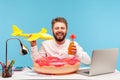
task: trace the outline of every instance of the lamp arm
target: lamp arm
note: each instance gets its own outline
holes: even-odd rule
[[[6,53],[5,57],[6,65],[7,66],[8,54],[7,49],[8,41],[12,39],[15,39],[19,41],[21,46],[23,45],[21,41],[19,40],[21,39],[15,38],[10,38],[6,40]]]

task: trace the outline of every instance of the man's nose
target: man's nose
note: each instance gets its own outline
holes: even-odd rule
[[[60,31],[62,31],[62,28],[57,29]]]

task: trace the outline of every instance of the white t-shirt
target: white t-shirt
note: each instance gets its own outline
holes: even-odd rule
[[[61,45],[57,44],[55,40],[54,39],[50,40],[47,40],[43,42],[42,41],[42,45],[39,51],[37,46],[31,47],[31,52],[32,50],[31,56],[33,60],[35,60],[39,58],[40,57],[47,56],[51,56],[61,58],[71,57],[68,53],[68,49],[70,42],[70,40],[66,39],[64,43],[64,44]],[[74,42],[75,46],[76,44],[77,52],[75,56],[79,58],[82,63],[86,64],[90,64],[91,62],[91,60],[87,53],[83,51],[82,47],[79,46],[77,42]]]

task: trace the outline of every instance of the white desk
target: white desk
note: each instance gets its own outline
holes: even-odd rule
[[[120,80],[120,72],[116,71],[115,73],[111,73],[97,76],[94,76],[90,77],[81,75],[76,73],[65,75],[48,75],[38,74],[28,68],[26,68],[22,71],[14,71],[12,77],[8,78],[2,78],[2,76],[0,76],[0,80],[16,80],[21,79],[19,80],[24,79],[33,79],[31,80],[36,79],[53,79],[51,80],[55,79],[53,80],[58,79],[65,79],[63,80],[69,79],[73,80],[74,79],[80,79],[78,80],[83,79],[81,80],[85,79],[83,80],[90,80],[88,79],[93,80]]]

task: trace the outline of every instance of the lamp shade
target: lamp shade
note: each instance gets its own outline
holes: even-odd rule
[[[25,55],[28,54],[29,51],[27,47],[20,42],[21,47],[20,51],[21,55]]]

